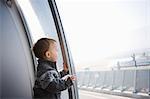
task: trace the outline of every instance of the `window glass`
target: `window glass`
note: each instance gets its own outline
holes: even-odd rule
[[[145,55],[149,55],[150,46],[149,42],[150,42],[150,1],[148,0],[56,0],[56,1],[61,18],[65,33],[69,42],[70,47],[73,57],[75,65],[77,71],[89,69],[87,70],[110,70],[115,64],[117,65],[124,60],[128,62],[133,61],[133,55],[138,56],[139,54],[148,53]]]
[[[149,76],[143,76],[145,80],[138,80],[142,77],[136,76],[136,79],[134,70],[144,68],[150,68],[150,27],[150,0],[55,0],[60,14],[61,19],[64,29],[70,48],[74,62],[75,67],[76,69],[78,86],[79,90],[79,95],[80,99],[99,99],[103,96],[102,98],[107,97],[102,94],[98,93],[96,94],[95,92],[101,92],[101,90],[109,90],[113,91],[117,90],[123,92],[122,88],[125,88],[124,92],[125,91],[130,91],[134,92],[134,90],[139,89],[138,84],[139,84],[141,89],[148,89],[150,85],[143,83],[149,81]],[[123,97],[116,97],[116,99],[123,99]],[[115,96],[109,96],[109,98],[113,98]],[[127,90],[125,86],[130,87]],[[95,93],[90,93],[90,91],[94,91]]]

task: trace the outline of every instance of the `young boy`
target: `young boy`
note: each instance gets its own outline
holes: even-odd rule
[[[66,66],[63,67],[65,67],[63,71],[59,73],[56,68],[57,54],[57,44],[55,40],[53,39],[46,38],[42,38],[36,42],[33,48],[33,51],[35,55],[38,59],[37,76],[33,90],[34,90],[34,97],[40,99],[61,99],[60,95],[62,91],[68,88],[72,85],[73,85],[72,81],[75,80],[75,77],[71,75],[67,75],[68,70]],[[66,75],[68,76],[65,76]],[[66,77],[63,77],[64,76]]]

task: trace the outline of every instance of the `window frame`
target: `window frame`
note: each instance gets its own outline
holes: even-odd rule
[[[63,59],[67,64],[69,68],[69,74],[76,75],[73,61],[70,50],[69,51],[69,46],[67,42],[63,27],[59,13],[56,2],[54,1],[56,0],[48,0],[49,6],[50,6],[50,10],[51,10],[54,21],[56,28],[56,29],[58,36],[58,40],[59,38],[62,53]],[[72,88],[68,90],[69,92],[69,99],[79,99],[77,86],[77,82],[76,80],[74,84],[73,82],[73,87],[70,87]]]

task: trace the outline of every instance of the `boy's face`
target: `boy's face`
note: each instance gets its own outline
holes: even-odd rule
[[[58,52],[57,43],[56,42],[52,44],[51,44],[48,51],[46,51],[46,58],[51,61],[54,62],[56,62],[58,57]]]

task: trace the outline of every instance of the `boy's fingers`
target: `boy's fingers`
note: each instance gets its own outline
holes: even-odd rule
[[[70,77],[72,80],[76,80],[76,76],[72,76]]]

